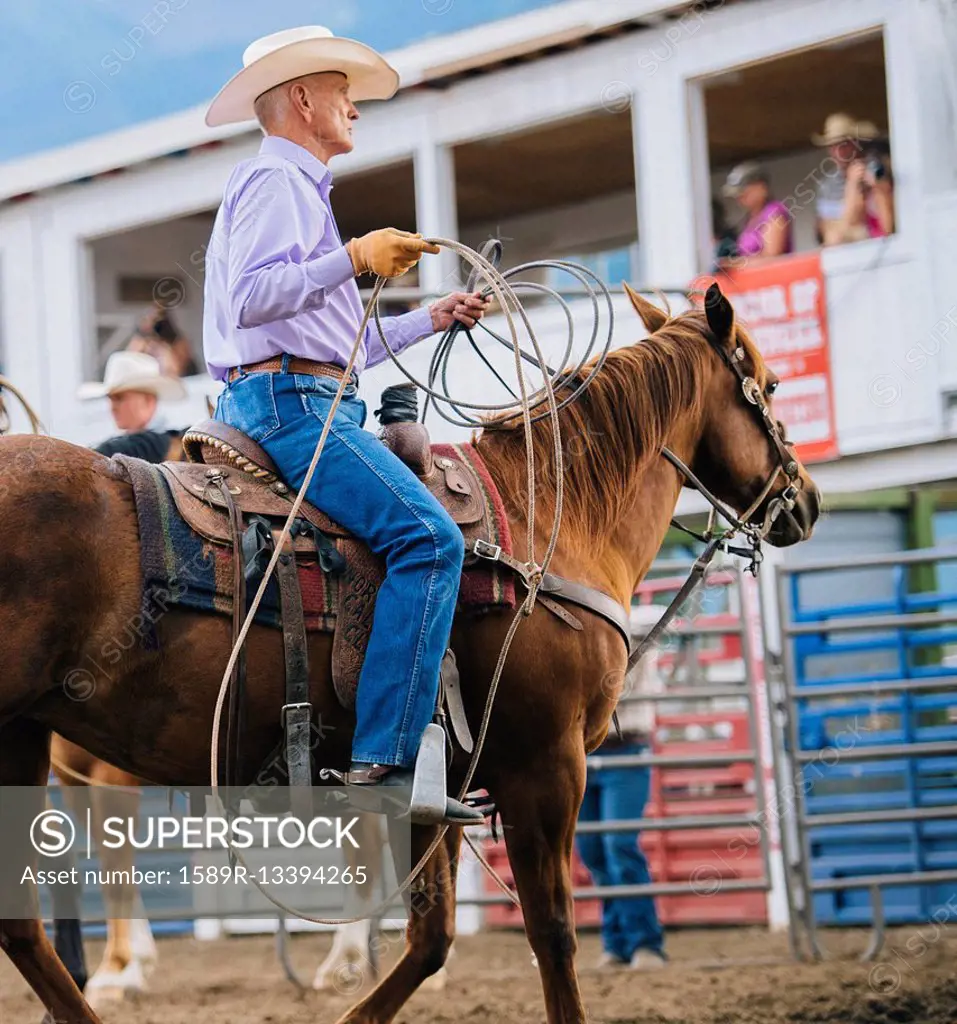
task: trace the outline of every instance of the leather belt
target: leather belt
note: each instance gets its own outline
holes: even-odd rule
[[[285,372],[296,374],[327,377],[340,381],[344,375],[344,368],[334,364],[306,359],[298,357],[288,357]],[[255,363],[233,368],[228,372],[227,381],[232,382],[244,373],[270,372],[274,373],[283,372],[283,356],[280,355]]]

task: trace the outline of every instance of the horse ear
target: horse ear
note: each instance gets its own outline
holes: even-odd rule
[[[723,344],[732,345],[735,331],[735,318],[734,311],[729,300],[721,291],[717,283],[713,283],[706,292],[704,303],[707,321],[718,342]]]
[[[627,282],[623,282],[624,289],[633,307],[638,314],[649,334],[653,334],[668,321],[668,314],[637,293]]]
[[[215,413],[215,406],[208,395],[205,395],[205,402],[208,415],[211,419]]]

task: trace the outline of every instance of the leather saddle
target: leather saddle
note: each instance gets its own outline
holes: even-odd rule
[[[284,482],[270,456],[248,436],[219,421],[207,420],[188,430],[182,441],[187,463],[166,462],[159,465],[169,485],[177,510],[190,527],[212,544],[232,548],[234,543],[234,526],[223,490],[227,488],[244,530],[254,519],[265,520],[274,537],[281,531],[297,492]],[[385,575],[384,561],[373,554],[366,544],[313,505],[303,501],[291,543],[298,559],[319,559],[320,566],[337,580],[337,590],[332,675],[339,701],[347,708],[354,707],[358,678],[370,634],[376,594]],[[470,465],[432,452],[427,428],[418,422],[392,422],[382,428],[380,437],[387,446],[410,467],[447,510],[463,532],[468,551],[476,540],[493,541],[491,518],[479,477]]]
[[[178,510],[192,528],[213,543],[231,544],[230,526],[222,493],[209,485],[210,478],[220,473],[227,482],[235,504],[244,515],[285,521],[296,494],[282,479],[271,457],[250,437],[223,423],[209,419],[188,430],[182,440],[187,463],[162,463],[162,469],[170,483]],[[486,513],[481,488],[475,473],[466,464],[432,455],[427,428],[416,422],[392,423],[382,429],[382,441],[414,471],[449,512],[455,522],[462,527],[478,523]],[[351,533],[307,501],[302,502],[299,516],[331,538],[349,538]]]

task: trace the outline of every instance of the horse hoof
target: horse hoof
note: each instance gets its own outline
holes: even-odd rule
[[[87,990],[84,994],[87,1002],[93,1010],[98,1012],[105,1007],[121,1002],[125,999],[125,991],[121,988],[113,986],[103,986],[97,988],[92,991]]]
[[[441,992],[445,990],[448,980],[447,968],[443,967],[435,973],[424,980],[420,986],[420,991],[437,992]]]
[[[341,995],[350,996],[355,995],[364,985],[366,981],[366,973],[362,963],[351,960],[342,962],[332,969],[318,969],[314,978],[312,988],[317,991],[328,991],[332,990]]]
[[[139,961],[133,959],[120,971],[111,970],[97,971],[89,981],[84,991],[84,995],[90,1005],[95,1009],[101,1006],[121,1001],[131,995],[145,991],[146,983],[142,967]]]

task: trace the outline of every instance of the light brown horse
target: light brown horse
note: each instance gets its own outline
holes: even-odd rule
[[[131,489],[102,457],[61,442],[11,437],[0,442],[0,665],[0,784],[42,786],[47,778],[49,733],[53,730],[127,770],[166,785],[207,783],[213,706],[230,647],[229,619],[171,609],[157,624],[160,650],[129,649],[113,664],[102,652],[139,612],[141,597],[137,527]],[[639,297],[632,299],[650,334],[649,340],[614,351],[580,400],[559,413],[563,438],[577,438],[566,468],[565,510],[552,571],[604,591],[625,606],[660,548],[684,480],[658,453],[665,444],[722,500],[738,511],[746,510],[771,477],[776,481],[763,505],[786,486],[779,455],[722,357],[742,348],[742,365],[768,399],[775,383],[724,297],[713,287],[704,311],[671,318]],[[540,606],[519,629],[506,665],[474,787],[486,787],[501,812],[528,938],[538,960],[549,1024],[586,1020],[576,973],[571,867],[574,829],[585,782],[585,755],[606,737],[628,656],[618,632],[606,621],[576,608],[585,628],[577,632]],[[422,981],[443,965],[454,932],[454,883],[460,832],[451,828],[418,883],[404,952],[390,974],[342,1019],[353,1024],[390,1022]],[[52,950],[36,918],[0,921],[0,943],[59,1023],[93,1024],[97,1021]],[[277,630],[253,628],[248,641],[248,722],[243,776],[252,777],[279,739],[278,710],[283,703],[282,642]],[[511,612],[456,620],[453,637],[469,719],[478,723]],[[525,453],[520,428],[485,432],[478,444],[509,508],[517,558],[524,559]],[[336,702],[329,679],[331,637],[320,634],[310,637],[314,709],[321,714],[326,737],[316,753],[322,766],[348,765],[353,720]],[[768,539],[780,547],[808,538],[819,511],[818,492],[800,465],[797,503],[775,520]],[[534,426],[535,455],[541,473],[537,522],[543,551],[554,494],[550,494],[551,426],[546,419]],[[84,703],[69,700],[62,683],[77,669],[90,673],[95,690]],[[28,848],[28,819],[9,828],[3,842]],[[434,831],[416,828],[413,847],[423,851]],[[461,780],[463,765],[455,764],[450,782]],[[41,458],[30,444],[46,444]]]

